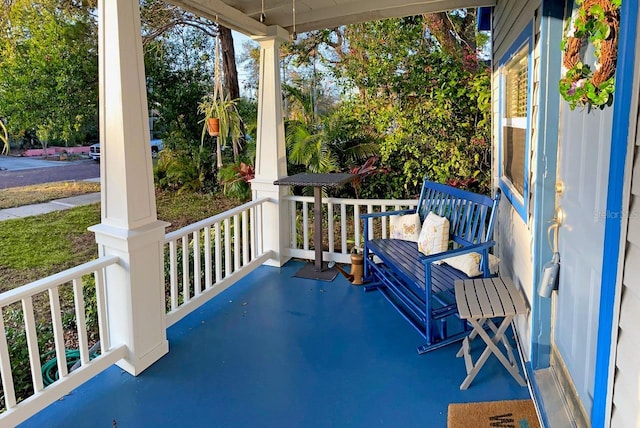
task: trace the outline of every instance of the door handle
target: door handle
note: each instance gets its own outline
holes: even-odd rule
[[[553,220],[551,221],[554,223],[559,227],[564,223],[565,217],[565,213],[562,207],[557,207],[555,211],[555,216]]]
[[[551,220],[548,229],[547,233],[548,241],[550,248],[554,253],[558,253],[558,240],[559,228],[561,227],[564,215],[564,214],[561,208],[557,208],[556,211],[556,217]],[[553,234],[553,240],[552,237],[552,232]]]

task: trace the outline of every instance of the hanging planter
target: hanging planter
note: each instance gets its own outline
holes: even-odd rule
[[[237,100],[231,100],[223,91],[220,42],[218,37],[216,41],[214,72],[214,84],[213,93],[204,96],[198,106],[198,112],[205,117],[199,122],[203,124],[201,140],[201,145],[204,145],[207,134],[213,137],[217,137],[215,142],[216,146],[216,156],[218,169],[223,166],[222,157],[222,147],[231,142],[233,150],[234,162],[238,159],[240,146],[242,135],[242,122],[241,117],[237,109]]]
[[[585,106],[596,107],[601,109],[612,104],[615,87],[614,77],[616,68],[617,50],[621,0],[576,0],[580,6],[576,16],[572,21],[566,37],[562,40],[563,58],[563,76],[559,83],[559,91],[572,110],[577,106]],[[583,51],[583,45],[586,40],[594,46],[596,62],[593,71],[588,64],[584,64],[581,55]]]
[[[218,136],[220,133],[220,122],[219,118],[215,117],[212,117],[207,119],[207,130],[209,135],[212,136]]]

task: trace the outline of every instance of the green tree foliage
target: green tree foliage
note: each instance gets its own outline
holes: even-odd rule
[[[378,143],[382,166],[390,168],[393,172],[386,177],[397,188],[399,174],[406,194],[413,194],[425,176],[437,181],[456,184],[487,192],[490,185],[490,71],[479,58],[476,49],[475,15],[473,11],[460,10],[448,13],[364,23],[307,34],[294,48],[296,58],[303,62],[315,52],[321,53],[327,68],[344,87],[341,113],[359,127],[359,133]],[[377,189],[383,178],[375,178]],[[369,194],[365,184],[362,194]]]
[[[159,37],[145,45],[145,64],[148,86],[148,103],[157,119],[154,125],[154,132],[165,139],[168,147],[185,149],[189,147],[179,147],[187,140],[189,145],[195,146],[199,145],[202,126],[199,123],[198,104],[212,84],[206,51],[210,46],[205,37],[199,32],[184,28],[174,30],[173,34],[164,34],[168,37]],[[193,46],[200,46],[204,49],[197,55]],[[176,132],[180,134],[180,138],[175,137]]]
[[[212,66],[213,68],[212,54],[218,29],[214,23],[177,7],[158,0],[141,0],[141,10],[142,30],[148,93],[148,102],[153,114],[157,119],[154,125],[154,133],[165,140],[166,146],[173,149],[187,149],[191,146],[196,150],[199,144],[202,127],[199,123],[198,105],[201,99],[213,86]]]
[[[142,0],[141,5],[141,15],[149,107],[154,118],[154,136],[163,139],[165,149],[160,153],[160,158],[154,171],[157,184],[163,188],[184,191],[215,191],[214,159],[211,147],[200,144],[201,126],[197,105],[212,86],[211,65],[211,54],[217,30],[214,24],[178,8],[157,0]]]
[[[6,117],[8,130],[14,137],[33,130],[42,138],[52,142],[74,145],[96,138],[97,132],[97,28],[95,18],[92,14],[95,10],[95,2],[76,2],[61,0],[14,0],[4,6],[0,32],[0,116]]]
[[[220,42],[225,93],[233,96],[235,107],[242,118],[242,122],[234,121],[235,131],[231,140],[235,164],[231,165],[231,169],[246,161],[243,152],[247,146],[243,140],[244,132],[242,128],[243,123],[249,125],[248,134],[255,133],[256,110],[255,103],[242,99],[237,99],[239,92],[231,31],[204,18],[200,18],[187,11],[158,0],[141,0],[141,9],[149,104],[156,119],[154,132],[164,140],[166,149],[162,152],[156,173],[156,178],[162,187],[186,190],[213,191],[217,189],[215,163],[221,165],[228,156],[227,150],[222,150],[219,157],[213,149],[218,140],[205,135],[203,127],[203,114],[197,107],[204,107],[203,100],[209,99],[214,87],[214,61],[215,43]]]

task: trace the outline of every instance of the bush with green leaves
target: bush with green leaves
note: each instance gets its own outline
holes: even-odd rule
[[[160,188],[174,190],[181,192],[214,192],[217,188],[212,149],[204,145],[200,145],[195,153],[189,150],[168,148],[161,151],[157,165],[154,169],[155,181]]]
[[[3,312],[6,338],[9,345],[9,355],[11,364],[16,400],[21,401],[31,396],[34,392],[32,383],[32,379],[27,341],[24,325],[23,310],[16,305],[6,308]],[[36,331],[38,339],[38,344],[41,355],[53,348],[53,332],[50,322],[46,322],[40,318],[36,323]],[[5,401],[4,390],[0,387],[0,408],[5,409]]]
[[[34,394],[28,347],[24,324],[23,312],[21,307],[16,304],[3,309],[3,312],[7,342],[9,346],[9,353],[11,364],[15,391],[17,400],[21,401]],[[48,313],[48,301],[44,293],[33,298],[36,318],[36,331],[42,366],[49,360],[55,357],[54,346],[54,334],[51,320]],[[86,328],[90,344],[95,343],[99,338],[97,296],[94,275],[86,275],[82,278]],[[65,332],[77,332],[77,324],[75,312],[73,291],[70,285],[59,287],[61,304],[63,328]],[[4,409],[5,403],[4,392],[0,385],[0,407]]]

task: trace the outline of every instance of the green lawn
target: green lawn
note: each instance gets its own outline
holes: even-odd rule
[[[87,228],[100,222],[100,203],[26,218],[0,221],[0,292],[7,291],[97,258],[97,247],[94,236]],[[171,223],[167,231],[171,231],[227,210],[242,203],[219,195],[212,195],[164,192],[158,191],[156,195],[157,200],[158,218]],[[27,351],[27,345],[20,302],[3,308],[3,317],[9,343],[16,394],[21,400],[33,394]],[[49,186],[29,186],[0,193],[0,202],[12,206],[42,202],[72,195],[65,193],[68,187],[74,187],[75,195],[99,190],[99,187],[69,186],[56,184]],[[42,293],[34,297],[34,310],[38,323],[38,339],[41,355],[47,355],[53,348],[53,337],[47,293]],[[67,284],[59,288],[65,333],[65,346],[75,350],[78,346],[74,324],[73,289]],[[90,294],[90,285],[85,293],[90,345],[97,340],[97,320],[95,316],[95,294]],[[5,405],[0,387],[0,412]]]
[[[40,203],[58,199],[96,192],[100,192],[100,184],[95,182],[77,181],[67,181],[65,182],[55,182],[0,190],[0,209],[11,208],[26,205]]]
[[[100,222],[100,204],[96,204],[37,216],[0,222],[0,293],[91,260],[97,257],[97,247],[94,236],[87,228]],[[158,218],[172,224],[166,231],[172,231],[227,210],[242,203],[219,195],[164,192],[158,191],[157,196]]]

